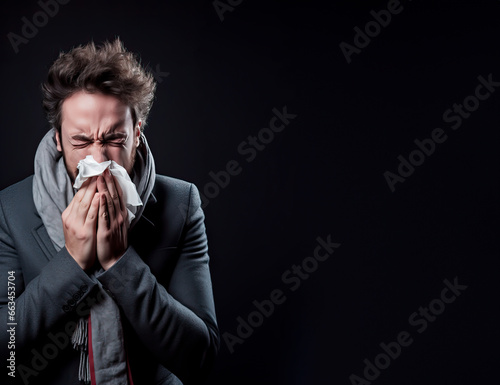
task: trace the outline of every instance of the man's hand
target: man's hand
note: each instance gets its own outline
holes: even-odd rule
[[[68,206],[62,214],[62,218],[65,241],[65,246],[68,252],[80,266],[84,270],[90,268],[94,263],[96,256],[96,244],[97,240],[96,233],[97,218],[99,206],[99,195],[96,191],[97,186],[97,182],[95,177],[88,179],[77,192]]]
[[[104,270],[109,269],[125,252],[128,246],[128,230],[129,226],[128,215],[121,188],[108,169],[102,175],[98,177],[97,186],[100,196],[97,233],[97,257]]]

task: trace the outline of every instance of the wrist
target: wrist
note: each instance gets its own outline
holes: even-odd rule
[[[116,263],[118,259],[114,259],[105,263],[101,262],[101,264],[102,268],[106,271],[110,268]]]
[[[86,271],[92,268],[95,260],[95,258],[93,259],[87,259],[87,261],[82,261],[82,259],[77,257],[75,257],[75,253],[73,253],[65,244],[65,247],[68,253],[73,259],[82,269],[82,270]]]
[[[124,253],[123,253],[119,255],[121,256],[116,257],[112,257],[108,259],[105,261],[100,261],[101,265],[104,270],[108,270],[110,268],[117,262],[120,260]]]

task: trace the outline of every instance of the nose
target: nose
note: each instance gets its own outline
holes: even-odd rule
[[[106,161],[109,160],[108,154],[107,153],[106,146],[102,146],[99,142],[96,142],[91,145],[90,154],[91,155],[92,155],[96,162],[101,163]]]

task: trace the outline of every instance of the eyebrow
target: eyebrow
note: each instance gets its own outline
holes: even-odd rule
[[[123,120],[114,124],[109,131],[109,132],[103,135],[103,140],[110,140],[115,139],[124,138],[128,137],[128,134],[123,132],[113,132],[119,127],[123,126],[124,122],[124,120]],[[92,138],[84,134],[75,134],[77,135],[73,135],[70,137],[74,140],[87,141],[92,140]]]

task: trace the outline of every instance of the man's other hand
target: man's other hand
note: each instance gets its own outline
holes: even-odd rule
[[[99,205],[99,193],[97,193],[97,178],[91,177],[85,182],[62,214],[62,218],[66,249],[79,265],[82,269],[86,270],[94,264],[96,256],[96,245],[97,241],[96,232],[97,220]]]
[[[120,186],[108,169],[98,178],[97,187],[100,196],[97,233],[97,257],[104,270],[109,269],[125,252],[128,246],[128,230],[129,226],[128,213],[123,197],[123,193]]]

